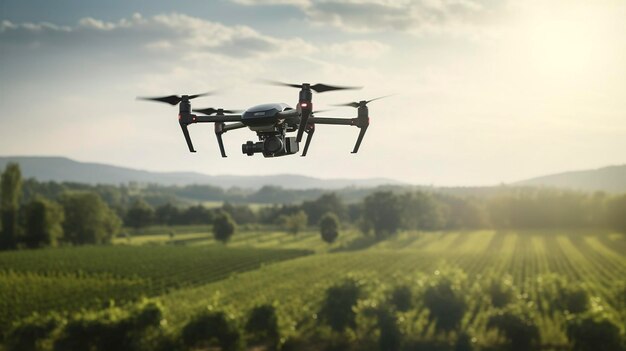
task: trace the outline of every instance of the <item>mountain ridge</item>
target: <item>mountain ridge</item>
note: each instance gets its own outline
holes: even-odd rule
[[[204,184],[227,188],[236,187],[250,189],[256,189],[266,186],[280,186],[287,189],[336,189],[353,186],[358,187],[375,187],[381,185],[400,185],[405,183],[392,179],[384,178],[350,179],[346,178],[330,178],[326,179],[294,174],[283,174],[252,176],[232,175],[210,175],[197,172],[157,172],[92,162],[83,162],[60,156],[0,156],[0,170],[4,168],[8,162],[15,162],[19,164],[24,178],[34,178],[41,181],[74,182],[92,184],[125,184],[131,182],[170,185]]]
[[[612,165],[593,169],[569,171],[546,175],[532,178],[512,183],[513,185],[540,186],[564,188],[573,190],[590,191],[602,191],[614,193],[626,193],[626,165]]]
[[[233,175],[210,175],[197,172],[157,172],[92,162],[83,162],[60,156],[0,156],[0,173],[9,162],[19,162],[24,177],[42,181],[73,182],[92,184],[126,184],[132,182],[147,184],[174,185],[188,185],[192,184],[209,185],[225,188],[235,187],[256,190],[264,186],[278,186],[288,189],[316,189],[331,190],[349,187],[372,188],[383,185],[412,186],[410,184],[387,178],[368,178],[364,179],[330,178],[326,179],[294,174],[280,174],[255,176]],[[561,172],[508,183],[509,186],[531,186],[550,187],[584,191],[603,191],[613,193],[626,193],[626,165],[612,165],[594,169]],[[484,188],[484,186],[474,187],[469,188]],[[443,189],[448,187],[434,187]]]

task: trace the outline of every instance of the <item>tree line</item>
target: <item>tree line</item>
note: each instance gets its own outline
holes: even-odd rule
[[[0,248],[53,246],[60,242],[72,244],[91,244],[106,243],[124,227],[139,229],[152,225],[179,225],[200,224],[213,225],[218,219],[234,229],[222,241],[227,241],[233,233],[236,224],[261,224],[278,226],[295,235],[309,226],[324,224],[327,233],[322,237],[329,242],[335,241],[340,225],[354,226],[378,239],[383,239],[401,230],[420,230],[424,231],[491,228],[499,229],[606,228],[626,232],[626,195],[611,195],[603,193],[587,193],[545,188],[510,188],[473,195],[458,196],[445,192],[417,190],[400,192],[378,189],[357,202],[348,202],[338,193],[325,193],[314,199],[296,203],[273,204],[254,209],[246,204],[226,202],[219,208],[208,208],[202,205],[182,206],[172,197],[156,205],[131,187],[97,186],[75,184],[39,183],[33,180],[22,180],[18,164],[9,164],[2,174],[0,199]],[[192,186],[183,189],[202,189]]]
[[[92,192],[76,191],[69,191],[61,194],[54,200],[38,195],[32,197],[26,202],[21,202],[23,195],[21,173],[18,164],[8,164],[1,177],[0,210],[1,214],[0,249],[13,249],[19,247],[33,248],[47,246],[55,246],[60,242],[75,244],[99,244],[107,242],[121,229],[122,222],[117,215],[102,199],[98,194]]]

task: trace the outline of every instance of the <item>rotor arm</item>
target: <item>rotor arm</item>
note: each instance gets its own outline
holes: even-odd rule
[[[357,125],[358,118],[345,118],[323,117],[310,117],[309,119],[309,123],[314,124],[338,125],[342,125],[355,126]]]
[[[353,149],[352,153],[357,153],[359,149],[365,134],[369,125],[369,119],[366,114],[360,117],[354,118],[343,118],[321,117],[313,117],[309,119],[309,123],[316,124],[339,125],[357,126],[360,130],[356,143]],[[305,144],[305,151],[307,146]],[[309,141],[307,138],[307,144]]]
[[[196,123],[210,123],[237,122],[241,122],[242,118],[242,115],[216,115],[212,116],[196,115],[192,115],[193,117],[193,122]]]

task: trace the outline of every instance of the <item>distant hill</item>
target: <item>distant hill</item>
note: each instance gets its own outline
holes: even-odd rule
[[[280,174],[265,176],[208,175],[194,172],[155,172],[95,163],[78,162],[65,157],[50,157],[11,156],[7,157],[0,157],[0,170],[4,169],[7,163],[12,162],[19,163],[24,178],[34,178],[41,181],[74,182],[93,184],[123,184],[131,182],[171,185],[206,184],[224,188],[237,187],[249,189],[257,189],[267,185],[279,186],[289,189],[338,189],[351,186],[360,187],[375,187],[381,185],[400,185],[399,181],[383,178],[355,179],[324,179],[292,174]]]
[[[513,185],[546,186],[586,191],[602,191],[614,193],[626,193],[626,165],[619,165],[615,166],[610,166],[592,170],[573,171],[544,176],[513,183]]]

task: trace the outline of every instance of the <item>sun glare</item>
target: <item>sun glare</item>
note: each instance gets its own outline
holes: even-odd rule
[[[568,7],[561,6],[557,9],[544,9],[530,18],[526,31],[529,54],[534,67],[543,72],[558,75],[581,75],[592,74],[602,69],[601,65],[611,50],[609,43],[612,41],[610,27],[610,23],[606,22],[606,16],[602,8],[594,7],[593,3]]]

